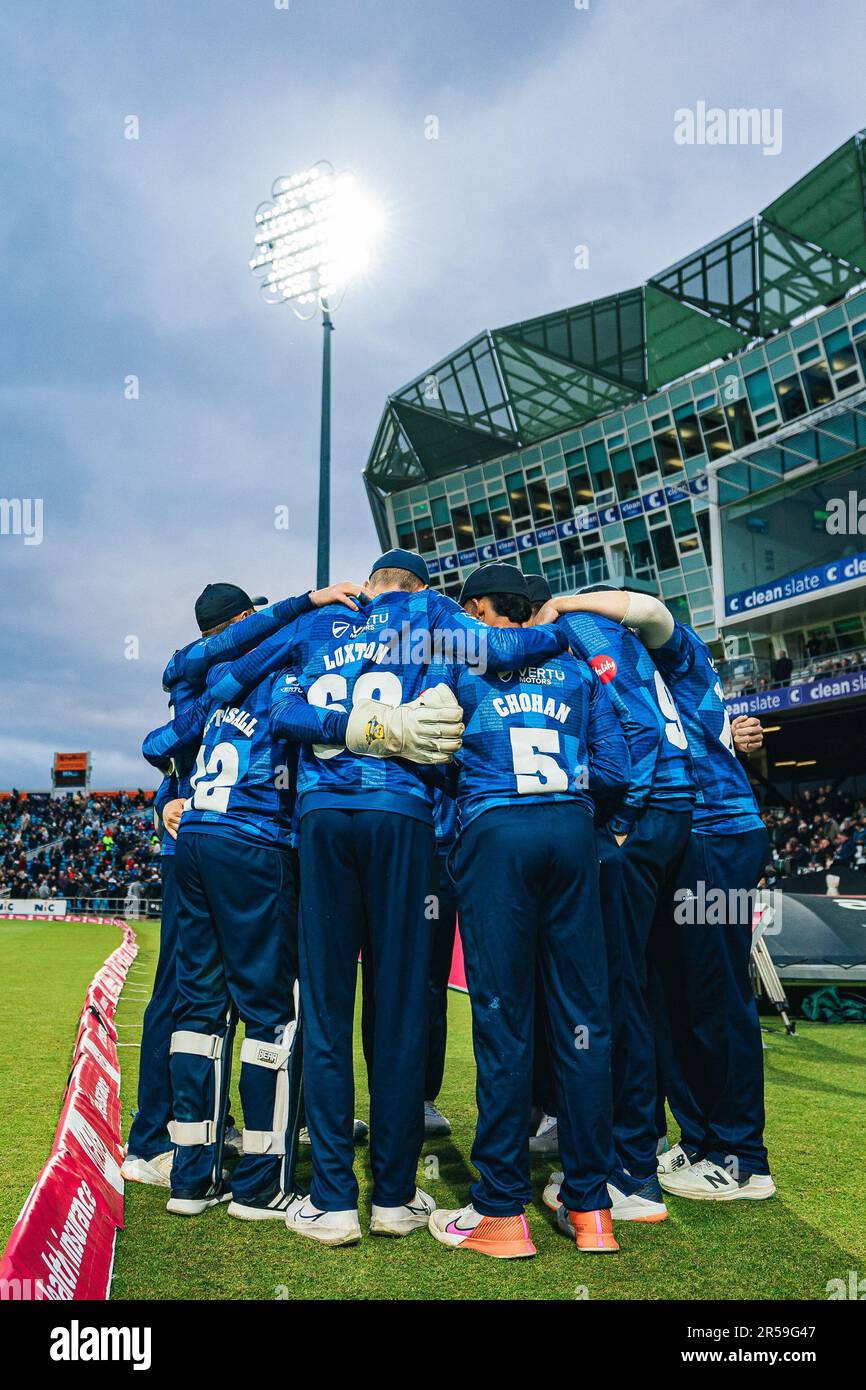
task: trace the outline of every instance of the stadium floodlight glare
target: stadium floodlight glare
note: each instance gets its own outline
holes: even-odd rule
[[[256,211],[255,247],[249,262],[250,271],[260,279],[262,295],[269,304],[288,303],[299,318],[313,318],[321,309],[323,330],[323,356],[317,573],[318,588],[329,583],[330,517],[330,431],[331,395],[330,340],[333,329],[332,315],[352,278],[370,265],[372,249],[382,222],[380,212],[349,173],[337,174],[327,161],[321,161],[306,170],[274,180],[270,197]]]

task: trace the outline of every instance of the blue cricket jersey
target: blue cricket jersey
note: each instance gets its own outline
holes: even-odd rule
[[[446,678],[451,667],[466,663],[479,670],[513,669],[557,654],[568,644],[565,635],[554,627],[491,629],[464,614],[457,604],[432,589],[414,592],[392,591],[377,596],[360,614],[347,617],[331,609],[309,615],[305,657],[293,664],[299,683],[285,697],[276,692],[272,708],[272,727],[277,738],[296,737],[294,722],[303,699],[313,706],[348,714],[355,700],[376,699],[393,706],[415,700],[424,690]],[[299,753],[298,786],[300,815],[317,808],[366,809],[398,812],[431,823],[436,771],[404,760],[357,757],[344,749],[303,745]]]
[[[619,623],[596,614],[580,612],[562,615],[558,623],[567,631],[573,652],[587,661],[604,685],[623,702],[632,725],[627,729],[631,759],[631,782],[622,807],[609,824],[618,833],[625,833],[648,806],[671,811],[688,811],[695,803],[695,783],[687,736],[672,696],[651,656],[637,636]]]
[[[692,829],[698,833],[728,835],[760,829],[763,825],[746,769],[736,756],[729,717],[724,701],[722,686],[710,651],[701,638],[687,625],[676,623],[674,631],[667,643],[652,652],[655,661],[672,687],[674,698],[689,740],[697,786],[697,793]]]
[[[629,784],[630,760],[627,744],[614,708],[595,673],[583,662],[566,653],[543,663],[518,670],[480,676],[465,668],[453,671],[453,689],[464,711],[465,730],[462,747],[455,759],[459,769],[457,795],[460,829],[494,806],[546,803],[561,801],[582,805],[591,815],[595,812],[595,797],[620,800]]]
[[[183,715],[203,692],[208,674],[216,663],[232,661],[300,615],[313,610],[307,593],[279,601],[250,615],[238,622],[231,623],[219,633],[196,639],[172,655],[163,672],[163,688],[168,693],[170,708],[174,716]],[[188,749],[178,753],[173,796],[187,799],[190,794],[190,775],[194,766]],[[169,856],[175,853],[175,840],[165,832],[161,846],[161,854]],[[159,791],[162,806],[169,799],[164,782]]]
[[[296,682],[292,673],[279,670],[301,642],[313,613],[309,613],[295,619],[258,648],[232,662],[215,664],[207,675],[205,691],[169,723],[150,733],[143,743],[144,757],[163,771],[170,760],[188,765],[195,754],[189,777],[189,807],[182,818],[180,831],[226,834],[251,843],[273,845],[290,844],[295,794],[295,751],[271,733],[270,710],[275,688],[284,699]],[[344,720],[328,711],[304,705],[295,719],[295,737],[326,741],[344,737]]]

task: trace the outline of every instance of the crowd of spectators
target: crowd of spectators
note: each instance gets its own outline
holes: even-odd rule
[[[159,842],[153,827],[152,801],[142,792],[121,792],[100,795],[78,794],[56,798],[35,795],[23,796],[16,792],[0,800],[0,896],[12,899],[68,899],[73,910],[109,910],[119,898],[160,896],[159,862]]]
[[[726,659],[718,664],[728,696],[761,693],[769,690],[811,681],[821,677],[831,678],[848,674],[866,668],[866,649],[859,648],[846,653],[825,650],[826,643],[816,637],[804,645],[802,656],[797,662],[784,650],[771,660],[751,657]]]
[[[843,792],[827,785],[802,791],[796,799],[783,806],[765,808],[763,818],[769,833],[775,870],[781,877],[791,877],[818,872],[838,874],[841,869],[866,869],[866,798]]]

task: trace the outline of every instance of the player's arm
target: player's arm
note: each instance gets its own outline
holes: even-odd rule
[[[284,671],[292,665],[299,644],[306,632],[309,619],[305,613],[270,635],[252,650],[229,662],[222,662],[212,667],[207,676],[207,690],[212,700],[238,702],[267,676],[279,671]]]
[[[351,712],[336,706],[317,707],[309,704],[302,689],[289,671],[276,682],[271,703],[270,726],[274,737],[298,742],[344,746],[357,756],[400,757],[421,764],[446,763],[460,746],[463,732],[462,711],[452,693],[443,685],[437,685],[412,702],[393,707],[376,700],[355,700]]]
[[[337,603],[358,612],[358,596],[365,596],[367,591],[360,585],[350,582],[341,582],[331,586],[279,601],[250,615],[238,622],[229,624],[222,632],[199,640],[188,649],[184,662],[183,675],[192,685],[202,685],[213,664],[233,661],[302,615],[331,603]]]
[[[165,773],[169,770],[173,761],[183,750],[197,747],[200,743],[209,711],[213,703],[211,696],[206,693],[198,698],[173,720],[151,731],[146,737],[142,746],[143,757],[152,765]]]
[[[609,809],[620,805],[630,788],[632,770],[631,757],[622,722],[607,691],[595,673],[590,670],[590,698],[588,731],[590,791]],[[624,719],[629,719],[624,704]]]
[[[568,646],[567,636],[558,628],[548,626],[523,628],[500,628],[488,627],[466,614],[453,600],[432,590],[428,591],[428,617],[431,630],[439,634],[460,635],[466,655],[461,663],[469,667],[492,671],[513,670],[529,664],[543,662],[563,652]]]
[[[670,638],[674,630],[675,620],[666,606],[652,596],[623,590],[600,590],[595,592],[552,598],[536,614],[536,623],[549,623],[568,613],[593,613],[619,623],[636,631],[646,646],[651,649],[663,646]]]

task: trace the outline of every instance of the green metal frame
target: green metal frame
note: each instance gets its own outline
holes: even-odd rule
[[[378,497],[501,456],[590,421],[778,332],[812,309],[834,303],[866,279],[866,132],[861,130],[760,213],[629,291],[482,333],[389,397],[364,474]]]

